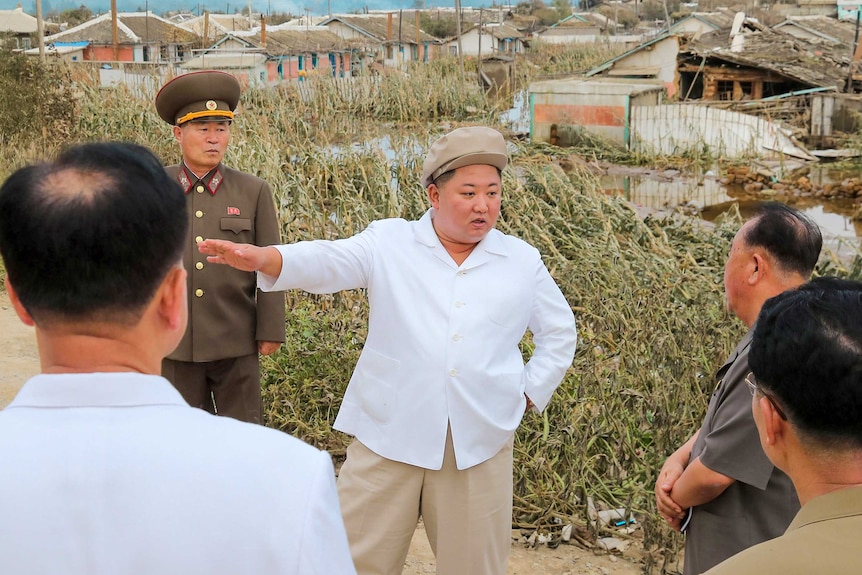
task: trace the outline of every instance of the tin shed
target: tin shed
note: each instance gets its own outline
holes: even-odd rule
[[[652,80],[637,82],[606,78],[587,79],[582,77],[534,82],[529,87],[530,129],[531,142],[545,142],[563,146],[572,144],[572,139],[582,129],[627,148],[630,143],[630,123],[632,107],[658,105],[663,100],[664,88],[660,81]]]

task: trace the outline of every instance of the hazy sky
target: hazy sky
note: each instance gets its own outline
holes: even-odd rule
[[[312,15],[324,15],[330,13],[346,13],[360,11],[366,8],[372,10],[388,10],[413,9],[415,0],[253,0],[254,11],[264,12],[287,12],[300,16],[308,9]],[[198,14],[202,10],[218,11],[234,13],[238,7],[248,6],[248,0],[210,0],[206,2],[193,0],[116,0],[118,11],[134,11],[147,9],[158,14],[168,11],[184,9]],[[110,10],[110,0],[42,0],[43,14],[55,10],[60,11],[86,5],[95,13],[103,13]],[[30,15],[35,14],[35,0],[0,0],[0,9],[14,9],[19,3]],[[424,6],[430,8],[438,6],[454,6],[454,0],[424,0]],[[465,2],[463,6],[488,7],[492,1],[474,0],[469,4]]]

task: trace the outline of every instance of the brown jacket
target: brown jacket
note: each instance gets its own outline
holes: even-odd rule
[[[280,230],[270,187],[263,179],[220,165],[200,183],[194,174],[178,165],[166,167],[167,173],[178,180],[186,192],[190,230],[183,262],[188,272],[188,295],[189,321],[184,337],[169,359],[190,362],[204,362],[257,353],[257,341],[285,341],[285,309],[283,293],[262,293],[256,289],[256,274],[249,272],[242,272],[224,265],[210,264],[197,248],[197,240],[205,238],[216,238],[264,246],[280,243]]]

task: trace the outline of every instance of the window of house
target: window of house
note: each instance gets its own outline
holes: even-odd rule
[[[721,80],[717,82],[716,98],[720,100],[732,100],[733,96],[734,82],[731,80]]]

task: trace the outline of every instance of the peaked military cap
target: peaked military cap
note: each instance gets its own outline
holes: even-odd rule
[[[173,78],[160,89],[154,100],[158,114],[166,122],[172,125],[179,125],[191,121],[214,121],[233,120],[233,113],[239,101],[241,90],[239,82],[234,76],[220,71],[208,70],[189,73]]]

